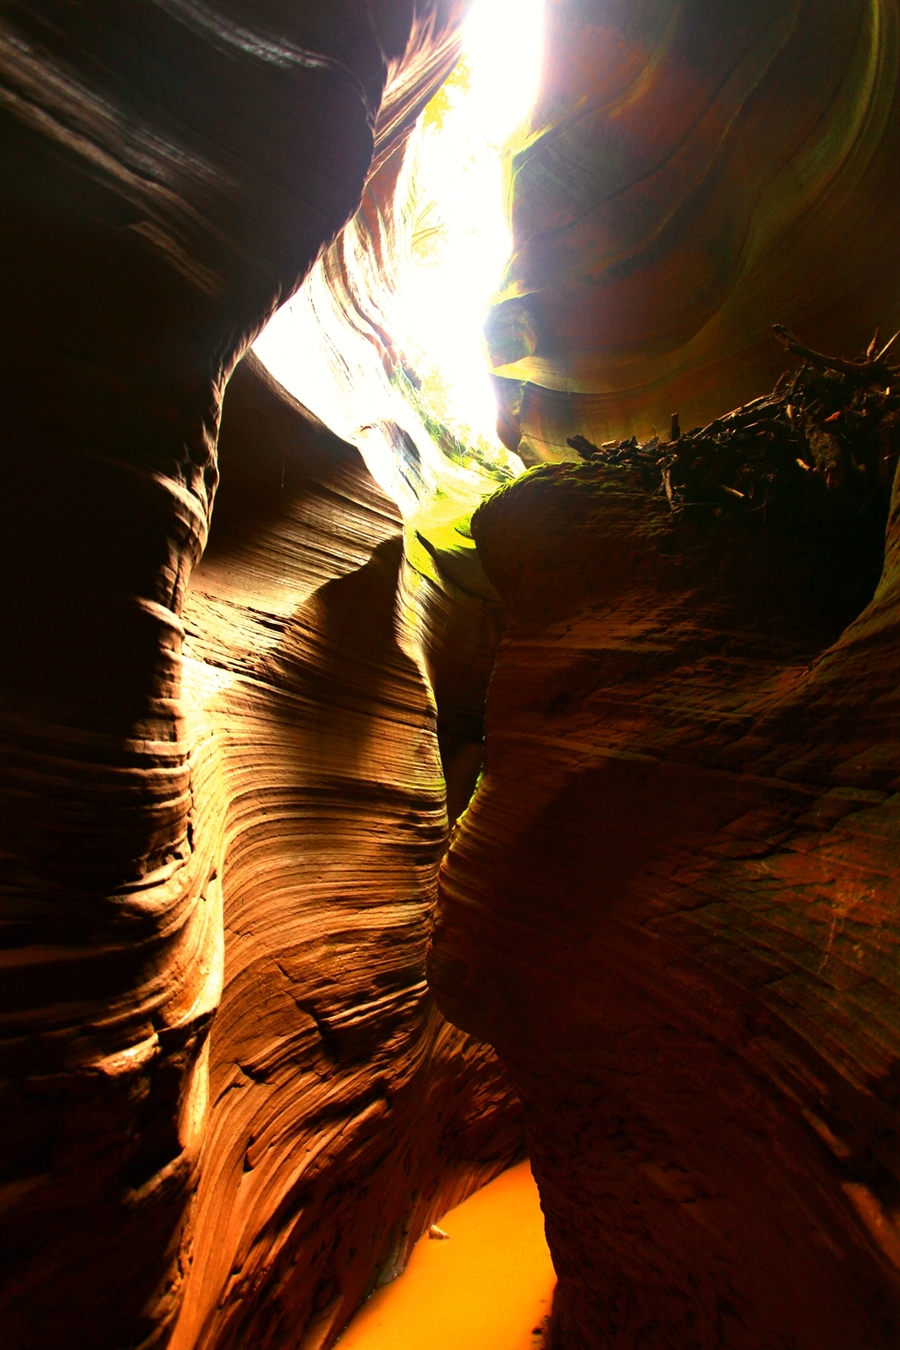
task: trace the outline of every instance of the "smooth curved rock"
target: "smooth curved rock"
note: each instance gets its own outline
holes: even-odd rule
[[[338,438],[284,393],[254,357],[246,357],[229,384],[219,448],[222,481],[209,545],[186,598],[186,700],[218,749],[219,781],[205,785],[224,813],[225,988],[210,1040],[211,1113],[194,1221],[194,1259],[172,1348],[279,1346],[305,1329],[311,1344],[329,1344],[373,1285],[402,1269],[408,1250],[432,1220],[512,1161],[522,1148],[520,1110],[491,1051],[443,1022],[424,983],[424,957],[447,822],[433,696],[417,662],[401,646],[403,552],[400,515],[370,477],[357,449]]]
[[[196,1186],[207,1104],[207,1035],[222,981],[221,884],[225,818],[220,747],[201,706],[184,705],[181,612],[191,573],[205,545],[217,478],[216,441],[224,383],[247,345],[357,208],[370,165],[391,157],[455,57],[459,3],[241,7],[145,0],[124,7],[95,0],[88,4],[10,3],[2,18],[4,487],[0,533],[7,584],[2,596],[4,977],[2,1043],[3,1327],[16,1347],[157,1345],[165,1341],[178,1311],[191,1251],[190,1199]]]
[[[568,457],[566,438],[578,431],[594,442],[667,430],[671,413],[679,410],[683,426],[699,424],[771,386],[783,368],[770,325],[787,324],[821,350],[864,350],[878,322],[888,335],[900,326],[900,286],[895,258],[895,223],[900,205],[900,10],[895,0],[762,0],[745,3],[596,0],[578,4],[555,1],[549,5],[543,83],[531,122],[508,151],[514,254],[486,327],[501,409],[498,434],[530,464]]]
[[[4,404],[0,674],[3,692],[3,992],[0,1084],[1,1326],[15,1350],[329,1345],[371,1282],[392,1275],[429,1219],[516,1154],[521,1122],[502,1069],[475,1034],[495,1043],[522,1093],[561,1286],[554,1335],[561,1348],[696,1343],[700,1350],[893,1350],[898,1328],[896,873],[898,516],[881,588],[845,633],[814,555],[785,536],[673,530],[664,506],[598,466],[544,472],[500,495],[475,521],[486,581],[465,518],[491,483],[443,457],[399,388],[407,372],[377,309],[387,291],[404,137],[455,56],[461,2],[301,5],[151,0],[10,4],[3,19]],[[490,325],[507,443],[551,458],[571,432],[602,436],[722,411],[782,369],[767,326],[781,320],[824,348],[867,339],[896,316],[897,9],[895,0],[630,4],[554,4],[543,108],[513,167],[517,256]],[[404,510],[404,522],[354,450],[282,394],[251,360],[232,381],[222,445],[223,484],[206,558],[223,389],[242,352],[322,255],[313,279],[329,300],[338,432],[356,438]],[[447,816],[463,809],[481,764],[481,709],[504,604],[510,619],[491,686],[486,773],[453,838],[432,965],[443,1006],[468,1035],[442,1023],[423,981],[424,945]]]
[[[638,471],[594,464],[539,468],[489,501],[472,520],[480,555],[510,614],[489,690],[485,775],[444,860],[429,974],[448,1017],[496,1046],[525,1104],[529,1142],[559,1284],[552,1343],[561,1347],[700,1347],[889,1350],[900,1332],[900,1155],[896,1087],[900,1070],[897,883],[900,788],[900,488],[896,483],[884,576],[870,605],[841,633],[824,552],[787,530],[691,514],[673,518],[663,495],[644,492]]]

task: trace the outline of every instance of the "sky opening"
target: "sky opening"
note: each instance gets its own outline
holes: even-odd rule
[[[512,244],[505,209],[501,154],[505,142],[528,114],[536,95],[540,69],[544,0],[475,0],[464,27],[462,54],[456,68],[426,108],[409,149],[413,220],[412,249],[399,271],[388,324],[392,340],[421,381],[424,402],[460,441],[489,455],[502,450],[495,432],[496,408],[488,375],[488,362],[482,329],[485,313],[502,280]],[[276,377],[327,422],[332,408],[316,405],[316,382],[312,377],[320,356],[309,347],[315,340],[315,330],[292,321],[292,308],[299,318],[303,306],[289,301],[256,342],[257,352]]]
[[[476,0],[464,27],[462,57],[452,74],[425,110],[417,142],[414,179],[421,206],[418,230],[414,233],[412,259],[399,282],[396,313],[403,342],[423,383],[423,392],[435,411],[462,440],[495,439],[496,407],[490,385],[482,325],[491,298],[498,289],[509,257],[511,242],[504,201],[501,154],[504,143],[529,112],[536,94],[540,67],[543,0]]]

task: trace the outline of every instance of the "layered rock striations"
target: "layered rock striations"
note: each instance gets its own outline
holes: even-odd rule
[[[725,487],[735,452],[678,478],[679,442],[644,451],[631,438],[707,422],[771,385],[785,366],[770,325],[787,322],[814,346],[863,353],[877,323],[896,329],[897,5],[619,6],[552,5],[542,96],[509,164],[514,257],[487,324],[504,440],[529,462],[572,458],[571,436],[590,463],[537,470],[490,500],[471,521],[480,557],[508,616],[488,694],[484,774],[444,859],[430,970],[441,1006],[453,1021],[495,1044],[521,1095],[559,1283],[551,1340],[555,1346],[788,1347],[887,1350],[900,1325],[897,985],[897,483],[877,591],[878,513],[852,525],[859,551],[823,526],[844,476],[825,452],[846,453],[834,421],[818,403],[803,424],[823,454],[818,525],[773,514],[765,498]],[[896,436],[885,422],[877,454],[853,479],[894,464]],[[773,440],[762,410],[749,439]],[[797,481],[815,476],[812,458],[792,468]]]
[[[429,416],[390,328],[392,270],[404,246],[404,144],[420,109],[454,62],[462,4],[210,5],[171,0],[65,6],[11,2],[3,21],[4,434],[2,499],[3,1001],[0,1019],[0,1327],[16,1349],[331,1345],[366,1290],[395,1273],[429,1219],[517,1155],[521,1118],[493,1044],[522,1098],[560,1286],[552,1335],[557,1347],[727,1345],[735,1350],[888,1350],[900,1331],[896,885],[898,507],[895,499],[881,584],[823,535],[762,514],[675,510],[628,458],[541,469],[470,514],[495,483]],[[573,432],[595,441],[720,414],[781,370],[768,326],[785,321],[818,347],[854,349],[895,316],[897,9],[893,0],[620,5],[551,3],[543,101],[512,157],[513,262],[488,324],[505,442],[531,460],[559,457]],[[251,359],[236,362],[304,276],[329,431]],[[425,986],[425,947],[448,820],[460,816],[446,859],[430,969],[447,1024]]]
[[[315,421],[249,356],[229,384],[219,450],[222,481],[211,538],[186,599],[186,699],[217,749],[223,832],[225,985],[210,1039],[210,1119],[194,1221],[194,1258],[172,1347],[279,1346],[306,1326],[309,1344],[324,1344],[337,1334],[374,1283],[401,1270],[408,1249],[430,1221],[513,1159],[522,1147],[519,1111],[491,1051],[442,1021],[424,981],[424,956],[447,821],[433,695],[418,661],[404,649],[403,542],[398,510],[372,480],[358,451]]]
[[[496,1046],[525,1104],[529,1145],[559,1279],[552,1344],[561,1347],[791,1347],[828,1350],[888,1350],[900,1331],[897,905],[900,763],[897,682],[900,589],[900,487],[895,483],[884,572],[871,601],[848,623],[872,589],[868,551],[840,556],[833,536],[751,512],[736,516],[711,505],[673,512],[663,491],[648,491],[637,466],[598,462],[536,469],[482,506],[471,524],[486,571],[507,604],[508,620],[489,689],[485,773],[445,858],[429,973],[448,1017]]]
[[[898,205],[900,15],[895,0],[757,0],[739,6],[704,0],[683,4],[594,0],[584,4],[548,3],[544,74],[531,122],[507,150],[514,255],[486,325],[505,441],[529,463],[570,458],[565,442],[574,429],[596,442],[668,429],[670,413],[680,410],[683,425],[699,424],[759,393],[781,370],[768,334],[773,323],[785,323],[825,350],[865,348],[878,321],[891,333],[900,325],[895,229]]]
[[[359,446],[371,473],[399,506],[404,520],[404,558],[401,576],[403,645],[423,667],[438,707],[438,736],[451,823],[469,798],[480,768],[485,695],[501,620],[499,597],[483,573],[468,524],[472,511],[502,483],[523,470],[521,461],[498,444],[493,458],[462,443],[433,412],[403,343],[410,341],[397,300],[398,281],[412,260],[416,219],[422,208],[416,170],[419,141],[413,136],[405,151],[387,156],[369,176],[359,211],[314,267],[296,296],[274,317],[253,350],[296,396],[314,408],[332,429]]]
[[[518,1146],[503,1123],[509,1102],[489,1054],[442,1026],[421,984],[423,929],[444,820],[433,699],[416,661],[399,650],[390,618],[400,559],[396,513],[349,453],[319,428],[316,453],[336,458],[331,479],[291,458],[280,397],[270,394],[260,425],[250,397],[234,492],[225,493],[221,539],[191,605],[195,657],[183,653],[185,595],[205,545],[218,478],[217,436],[224,385],[244,349],[358,207],[367,174],[393,155],[455,58],[462,5],[219,6],[146,2],[130,6],[8,4],[3,15],[4,367],[2,677],[3,758],[2,1269],[0,1312],[4,1342],[17,1347],[164,1345],[192,1282],[182,1343],[267,1344],[279,1336],[301,1337],[314,1315],[326,1340],[371,1280],[403,1258],[404,1244],[440,1201],[467,1188]],[[321,790],[321,817],[301,825],[302,805]],[[209,1035],[225,979],[227,993],[211,1060]],[[272,437],[282,444],[283,485],[267,455]],[[354,1183],[364,1196],[347,1218],[345,1188]],[[208,1163],[207,1186],[194,1216],[190,1202]],[[329,778],[328,754],[348,757]]]

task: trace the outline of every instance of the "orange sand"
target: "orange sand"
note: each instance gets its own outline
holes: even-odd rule
[[[471,1350],[535,1350],[542,1340],[532,1332],[550,1312],[555,1276],[545,1238],[537,1190],[527,1161],[507,1171],[441,1219],[439,1225],[450,1237],[449,1241],[430,1240],[427,1234],[419,1241],[402,1276],[376,1292],[359,1311],[339,1341],[339,1350]]]

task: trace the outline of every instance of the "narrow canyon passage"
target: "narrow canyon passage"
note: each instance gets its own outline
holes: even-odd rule
[[[5,1350],[409,1350],[447,1340],[485,1350],[892,1350],[900,1343],[900,361],[900,0],[78,0],[8,0],[0,17],[0,371],[0,1340]]]

